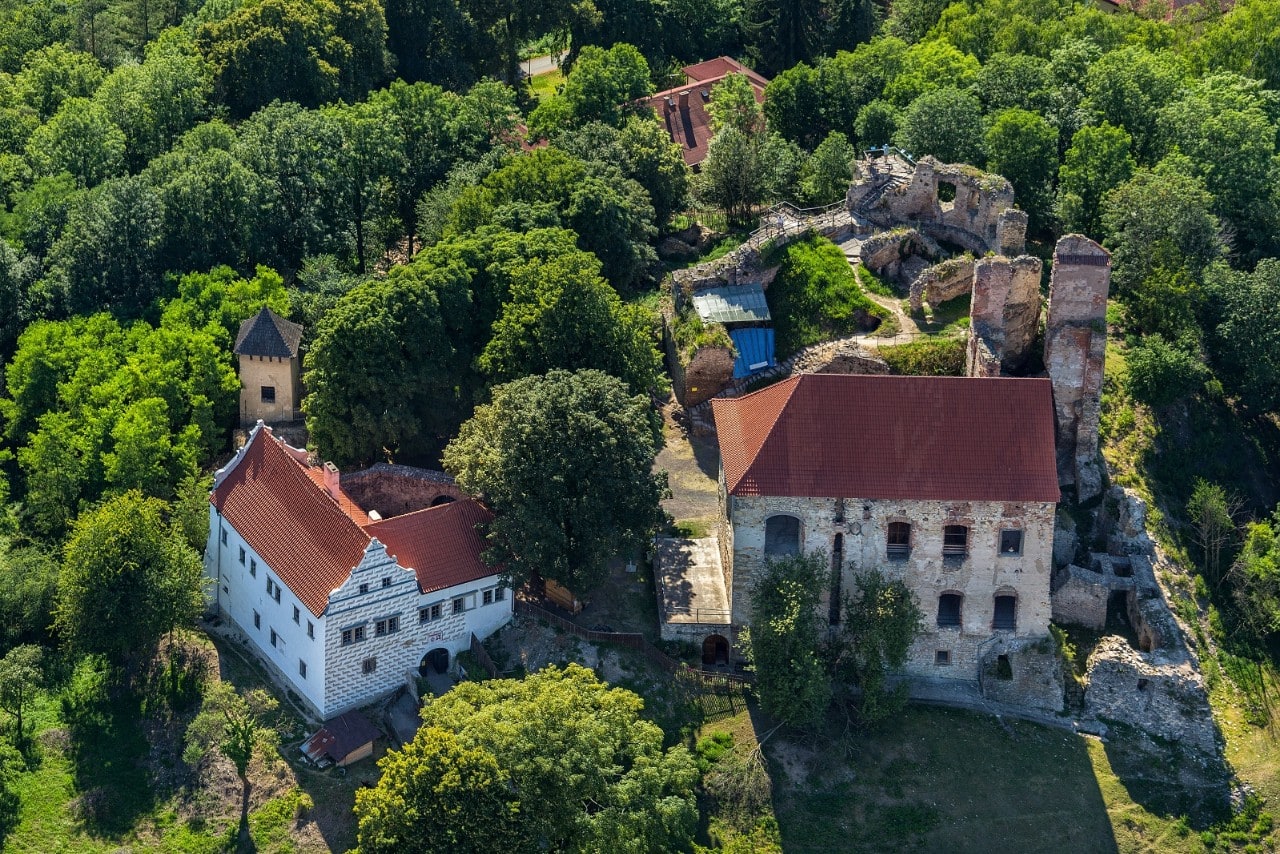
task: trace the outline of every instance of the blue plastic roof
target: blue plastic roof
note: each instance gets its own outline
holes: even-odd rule
[[[754,373],[776,365],[775,354],[775,334],[773,328],[746,328],[730,330],[729,334],[738,352],[735,362],[733,377],[737,379],[749,376]]]

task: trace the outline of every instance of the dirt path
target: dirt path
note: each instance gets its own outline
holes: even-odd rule
[[[667,470],[672,497],[662,502],[663,508],[678,522],[684,521],[709,522],[717,518],[719,513],[718,490],[718,453],[712,441],[706,438],[688,436],[672,418],[677,405],[672,400],[663,409],[665,445],[655,459],[654,470]]]

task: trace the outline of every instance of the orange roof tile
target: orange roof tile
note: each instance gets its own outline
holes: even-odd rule
[[[712,400],[727,490],[733,495],[888,499],[1058,502],[1060,495],[1057,481],[1051,384],[1047,379],[935,377],[860,375],[800,375],[738,399]]]
[[[489,522],[494,517],[485,507],[474,500],[466,499],[428,508],[366,525],[365,532],[379,539],[399,564],[416,572],[420,588],[425,593],[461,584],[494,574],[496,570],[486,565],[480,557],[486,546],[476,526]]]
[[[212,493],[211,500],[217,510],[315,616],[324,613],[330,593],[347,579],[375,535],[404,567],[414,569],[424,592],[492,575],[496,571],[484,565],[480,558],[484,546],[474,526],[491,518],[488,510],[470,499],[370,524],[367,513],[341,490],[337,501],[325,490],[323,468],[309,466],[292,455],[267,427],[260,427]]]

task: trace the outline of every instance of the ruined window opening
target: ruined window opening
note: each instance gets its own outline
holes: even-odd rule
[[[274,403],[276,399],[275,388],[274,386],[261,386],[261,402],[266,403]]]
[[[941,628],[952,628],[961,626],[961,611],[962,595],[952,593],[944,593],[939,598],[937,617],[937,626]]]
[[[765,528],[765,546],[764,551],[767,556],[789,556],[799,554],[800,550],[800,521],[796,517],[783,515],[776,515],[767,518]]]
[[[950,655],[948,650],[938,650],[935,654],[935,664],[938,666],[950,666]]]
[[[1000,534],[1000,554],[1003,556],[1014,556],[1021,555],[1023,534],[1022,530],[1011,529],[1009,530],[1002,530]]]
[[[944,529],[943,554],[944,558],[962,559],[967,555],[968,547],[968,528],[961,525],[946,525]]]
[[[993,629],[1005,631],[1016,631],[1016,597],[1007,595],[996,595],[994,605]]]
[[[1008,681],[1013,679],[1013,671],[1008,655],[1002,654],[997,657],[996,670],[996,678],[1003,681]]]
[[[956,197],[956,185],[952,183],[944,181],[939,181],[937,185],[937,197],[939,202],[944,203],[953,203]]]
[[[911,524],[904,522],[890,522],[888,526],[886,551],[889,559],[904,559],[908,557],[910,550],[910,540]]]

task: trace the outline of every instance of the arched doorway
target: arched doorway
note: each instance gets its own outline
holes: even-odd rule
[[[705,638],[703,645],[702,660],[703,666],[712,666],[722,664],[727,665],[729,661],[729,645],[726,638],[718,634],[713,634]]]
[[[428,674],[429,669],[439,674],[443,674],[448,671],[450,658],[449,651],[444,648],[436,648],[427,653],[422,659],[420,663],[419,670],[420,674],[424,676]]]

